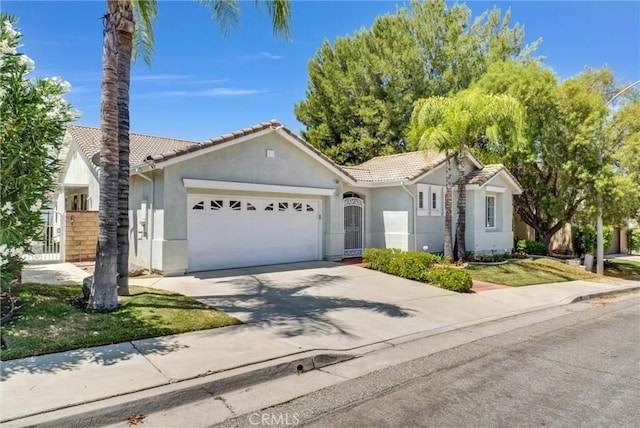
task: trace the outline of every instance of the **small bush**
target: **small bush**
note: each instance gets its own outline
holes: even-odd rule
[[[430,253],[412,252],[405,252],[399,249],[387,249],[369,248],[364,250],[363,255],[363,262],[367,264],[369,268],[381,271],[406,278],[415,279],[422,275],[420,269],[428,269],[437,263],[444,263],[444,257]]]
[[[628,229],[626,232],[627,241],[627,245],[629,253],[633,251],[640,251],[640,227],[635,229]]]
[[[466,271],[445,266],[444,268],[433,268],[435,264],[448,264],[443,256],[428,253],[414,252],[404,252],[398,249],[378,249],[373,248],[363,250],[363,262],[367,264],[369,268],[404,278],[426,282],[432,282],[452,291],[466,292],[472,288],[471,276]]]
[[[588,253],[591,253],[596,243],[597,236],[595,227],[589,223],[584,225],[576,225],[572,226],[572,233],[573,247],[576,254],[580,257]]]
[[[528,240],[519,240],[516,247],[518,252],[524,252],[531,255],[546,255],[546,249],[544,244],[540,242]]]
[[[597,231],[595,227],[589,223],[585,225],[576,225],[572,226],[572,235],[574,251],[580,256],[593,252],[597,244]],[[606,252],[611,246],[613,235],[613,227],[609,226],[605,226],[603,229],[603,247]]]
[[[402,251],[398,249],[390,249],[368,248],[363,251],[363,263],[367,264],[369,268],[385,272],[389,272],[391,261]]]
[[[436,263],[442,262],[441,258],[433,254],[416,252],[402,252],[393,259],[390,264],[390,269],[389,273],[405,278],[423,281],[428,281],[428,273],[430,268]]]
[[[445,267],[440,269],[431,269],[429,272],[428,277],[431,282],[438,284],[443,288],[453,291],[460,292],[468,292],[473,286],[471,275],[465,270],[448,267]]]

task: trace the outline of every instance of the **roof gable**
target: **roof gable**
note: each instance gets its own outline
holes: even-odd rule
[[[501,174],[504,175],[516,194],[522,193],[523,189],[517,180],[503,164],[492,164],[490,165],[486,165],[481,169],[475,170],[466,175],[466,185],[481,187],[485,185],[495,177]]]

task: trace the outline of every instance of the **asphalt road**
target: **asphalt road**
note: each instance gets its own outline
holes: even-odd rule
[[[640,296],[636,295],[601,299],[583,303],[593,306],[587,310],[573,311],[571,305],[566,308],[568,315],[483,339],[326,388],[283,404],[227,420],[218,426],[395,427],[429,426],[438,427],[640,427]]]

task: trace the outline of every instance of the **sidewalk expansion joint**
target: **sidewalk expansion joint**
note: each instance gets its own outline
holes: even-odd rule
[[[128,342],[132,345],[132,346],[149,364],[156,370],[166,379],[168,383],[174,383],[175,381],[167,377],[158,366],[153,363],[136,345],[133,341]]]

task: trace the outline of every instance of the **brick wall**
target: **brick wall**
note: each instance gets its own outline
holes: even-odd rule
[[[65,262],[90,261],[95,260],[96,245],[98,237],[98,211],[67,211],[65,217]]]

